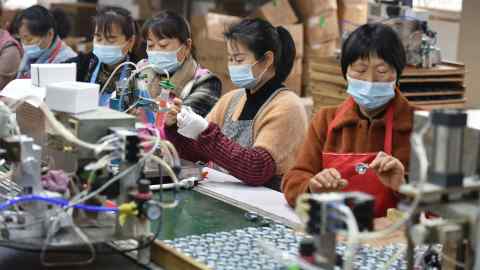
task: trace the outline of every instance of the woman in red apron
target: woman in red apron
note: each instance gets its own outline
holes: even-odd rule
[[[405,181],[405,169],[408,165],[410,150],[409,138],[412,129],[413,109],[397,88],[398,80],[406,63],[405,51],[397,35],[390,27],[380,24],[369,24],[359,27],[345,42],[342,49],[342,71],[348,82],[347,92],[350,97],[338,107],[322,108],[313,119],[303,147],[298,155],[296,165],[284,176],[282,188],[288,202],[293,206],[297,197],[304,192],[361,191],[372,195],[375,199],[375,217],[385,216],[387,209],[396,207],[398,200],[396,192]]]

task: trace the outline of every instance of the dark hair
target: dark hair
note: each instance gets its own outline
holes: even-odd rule
[[[359,27],[353,32],[350,35],[342,45],[341,66],[343,75],[346,79],[347,70],[349,66],[360,58],[369,58],[372,54],[377,56],[383,60],[396,70],[397,74],[397,81],[398,81],[406,64],[406,55],[404,47],[396,32],[390,27],[384,24],[378,23],[373,23],[371,24],[366,24]]]
[[[137,25],[130,12],[124,8],[111,6],[105,6],[98,10],[94,20],[97,30],[105,36],[110,36],[112,29],[112,25],[114,24],[118,25],[121,29],[124,35],[129,39],[136,35],[138,29]]]
[[[57,25],[60,26],[61,24],[61,27],[57,27],[57,31],[58,35],[61,39],[63,39],[68,36],[71,30],[71,28],[72,24],[70,19],[66,12],[63,9],[59,8],[55,8],[51,10],[51,12]]]
[[[224,37],[228,40],[239,42],[247,47],[255,56],[257,60],[262,59],[268,51],[272,51],[274,55],[274,65],[276,74],[276,78],[282,82],[286,80],[292,69],[296,53],[295,44],[289,32],[283,27],[275,27],[265,20],[256,18],[257,19],[245,19],[230,26],[224,34]]]
[[[9,23],[7,29],[10,34],[17,39],[18,39],[20,22],[19,18],[20,18],[21,11],[17,11]]]
[[[26,26],[28,30],[32,35],[37,36],[43,36],[47,35],[50,30],[53,30],[55,37],[57,34],[57,27],[56,22],[54,17],[50,11],[44,7],[39,5],[34,5],[22,11],[19,16],[17,22],[19,23],[18,27],[20,27],[23,20],[27,21],[26,22]]]
[[[148,34],[150,31],[158,38],[175,38],[179,40],[182,44],[186,44],[187,40],[191,38],[191,33],[190,26],[186,19],[172,11],[162,11],[155,16],[148,20],[144,25],[142,31],[142,35],[144,39],[148,39]]]

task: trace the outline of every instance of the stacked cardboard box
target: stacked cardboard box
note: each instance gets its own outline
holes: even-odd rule
[[[336,42],[339,37],[339,31],[337,11],[337,0],[297,0],[292,2],[295,6],[304,24],[305,32],[305,45],[306,51],[313,50],[329,46],[324,43]]]
[[[345,36],[352,32],[359,26],[367,23],[368,17],[368,0],[338,0],[338,13],[341,35]]]
[[[304,45],[304,32],[303,25],[297,23],[298,19],[293,8],[288,0],[277,0],[273,1],[270,1],[258,8],[254,16],[262,18],[268,21],[275,26],[282,26],[290,32],[295,43],[296,51],[296,55],[291,73],[285,82],[285,85],[300,96],[303,95],[302,79],[303,69]]]
[[[270,1],[258,8],[254,16],[262,18],[270,22],[274,26],[295,24],[299,21],[293,9],[288,0],[276,0],[274,1]]]
[[[226,45],[223,35],[228,26],[242,19],[239,17],[209,12],[211,13],[201,16],[193,16],[191,19],[192,31],[196,57],[199,63],[218,75],[222,80],[224,93],[236,88],[230,80],[228,73],[228,57]],[[302,72],[303,68],[302,64],[304,52],[304,48],[303,43],[304,39],[303,28],[302,24],[295,24],[298,20],[292,8],[287,0],[276,0],[268,3],[258,8],[254,16],[260,17],[271,22],[275,26],[281,26],[287,29],[291,34],[296,46],[296,57],[292,71],[285,83],[288,88],[300,95],[302,92]]]

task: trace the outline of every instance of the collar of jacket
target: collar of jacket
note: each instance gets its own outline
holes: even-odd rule
[[[392,101],[390,101],[390,105],[394,105],[394,118],[393,129],[397,131],[407,131],[412,130],[413,126],[413,107],[409,103],[407,99],[402,95],[398,88],[395,90],[396,94]],[[338,130],[342,128],[347,126],[356,125],[360,121],[365,119],[361,116],[358,105],[355,102],[355,106],[353,109],[349,110],[343,114],[339,120],[333,128],[333,130]],[[374,120],[373,124],[380,126],[385,126],[386,115],[384,112],[381,117]],[[350,96],[349,98],[338,107],[337,110],[348,101],[348,99],[353,99]]]
[[[198,63],[194,60],[192,56],[189,56],[182,65],[173,75],[170,80],[176,86],[177,96],[178,96],[182,93],[180,93],[189,81],[190,82],[195,76],[196,71],[198,67]]]

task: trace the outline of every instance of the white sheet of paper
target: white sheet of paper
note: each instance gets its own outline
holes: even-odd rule
[[[248,211],[252,211],[265,216],[283,224],[291,226],[297,226],[301,224],[300,220],[293,209],[287,203],[282,193],[265,187],[259,187],[249,186],[232,176],[206,167],[204,170],[208,171],[208,180],[204,182],[196,188],[199,191],[210,195],[228,203],[236,206]]]
[[[32,96],[37,98],[43,101],[46,95],[46,88],[33,86],[30,79],[15,79],[6,85],[2,91],[1,90],[0,95],[11,99],[18,100],[28,96]],[[26,101],[26,102],[36,107],[40,105],[39,101],[34,99],[30,99]]]

